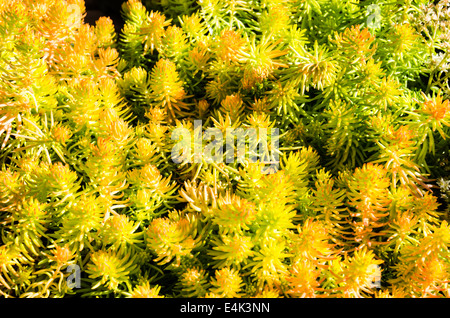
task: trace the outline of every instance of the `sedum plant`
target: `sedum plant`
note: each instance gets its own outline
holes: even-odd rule
[[[92,27],[84,22],[85,8],[82,0],[0,0],[0,163],[0,296],[5,297],[326,297],[449,297],[447,285],[450,276],[448,208],[449,101],[448,66],[450,62],[448,30],[449,2],[403,1],[390,3],[377,1],[219,1],[213,0],[125,1],[121,8],[125,23],[118,35],[110,18],[102,16]]]

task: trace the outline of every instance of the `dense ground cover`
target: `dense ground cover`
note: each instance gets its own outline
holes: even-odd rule
[[[83,0],[0,0],[0,164],[0,294],[5,297],[406,297],[448,297],[450,227],[447,222],[450,190],[449,169],[449,113],[450,3],[418,1],[232,0],[190,0],[146,1],[130,0],[122,5],[124,26],[117,35],[112,18],[102,17],[92,26],[84,22],[85,6]]]

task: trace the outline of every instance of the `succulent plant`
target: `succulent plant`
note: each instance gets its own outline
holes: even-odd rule
[[[151,1],[127,0],[121,7],[125,26],[117,35],[112,19],[102,16],[92,27],[84,22],[85,8],[83,0],[0,0],[0,266],[0,296],[8,297],[449,297],[450,257],[448,140],[450,131],[449,76],[449,2],[404,1],[388,3],[376,1],[188,0]]]

